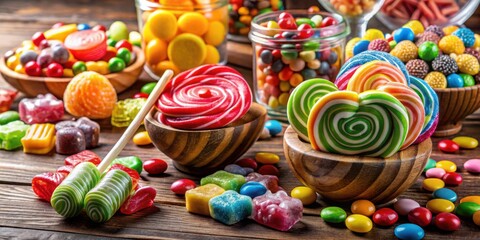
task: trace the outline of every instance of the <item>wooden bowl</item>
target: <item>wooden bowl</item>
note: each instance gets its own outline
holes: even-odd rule
[[[266,109],[257,103],[253,103],[250,109],[242,118],[223,128],[207,130],[186,130],[176,129],[161,123],[155,117],[157,110],[152,108],[145,120],[145,126],[153,143],[159,150],[172,159],[175,167],[179,170],[186,173],[199,176],[204,176],[224,168],[227,165],[232,163],[244,154],[254,143],[258,138],[263,129],[267,114]]]
[[[439,120],[437,128],[433,135],[434,136],[443,137],[453,135],[459,132],[462,127],[462,121],[469,115],[473,113],[480,108],[480,85],[475,85],[470,87],[458,88],[434,89],[438,96],[440,108],[439,111]]]
[[[60,99],[63,99],[63,94],[68,84],[72,78],[34,77],[18,73],[10,69],[6,65],[6,59],[2,57],[0,60],[0,72],[4,79],[13,87],[22,92],[27,96],[32,97],[42,94],[50,93]],[[144,52],[139,47],[134,47],[133,51],[136,55],[136,59],[134,63],[130,65],[122,71],[117,73],[113,73],[105,75],[109,80],[111,82],[117,93],[122,92],[135,83],[142,71],[145,60]]]
[[[407,189],[414,184],[423,171],[431,152],[432,146],[432,141],[428,139],[418,145],[414,145],[386,159],[380,158],[357,156],[348,156],[322,152],[312,149],[311,144],[300,140],[296,132],[289,125],[284,135],[284,151],[286,159],[291,169],[299,180],[326,198],[334,201],[347,202],[359,199],[367,199],[377,204],[386,203],[394,199]]]

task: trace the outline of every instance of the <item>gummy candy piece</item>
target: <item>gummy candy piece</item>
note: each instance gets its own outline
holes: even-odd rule
[[[252,209],[252,201],[250,197],[242,195],[232,190],[228,190],[221,195],[213,198],[209,200],[209,209],[211,217],[225,224],[230,225],[234,224],[246,218],[251,215]]]
[[[265,187],[273,193],[275,193],[280,190],[284,190],[278,185],[279,180],[277,176],[271,175],[264,175],[254,172],[247,175],[246,180],[248,182],[258,182],[265,186]]]
[[[5,89],[0,89],[0,112],[4,112],[9,110],[18,92],[18,91],[11,90]]]
[[[222,194],[225,190],[222,188],[214,184],[208,184],[189,190],[185,194],[185,198],[187,211],[193,213],[210,216],[209,205],[209,200],[217,196]]]
[[[8,123],[13,121],[20,120],[20,116],[19,116],[18,112],[14,111],[7,111],[0,114],[0,125],[4,125]]]
[[[15,149],[22,146],[21,140],[25,135],[30,126],[19,120],[17,120],[4,125],[0,126],[0,149],[11,150]]]
[[[43,123],[49,123],[56,122],[62,119],[64,112],[63,101],[58,99],[51,94],[46,94],[44,95],[40,94],[36,98],[30,99],[26,98],[21,100],[19,104],[19,112],[21,120],[28,124]]]
[[[79,129],[83,132],[86,149],[90,149],[95,147],[98,146],[100,130],[100,128],[99,124],[93,121],[86,117],[81,117],[76,121],[72,121],[70,120],[58,122],[55,126],[57,133],[60,129],[68,127],[74,127]]]
[[[32,180],[32,188],[35,194],[41,199],[50,202],[51,197],[54,191],[61,182],[65,179],[66,175],[66,174],[59,172],[51,173],[53,172],[46,172],[48,173],[43,173],[35,176]]]
[[[217,185],[221,187],[225,190],[233,190],[237,192],[239,191],[241,187],[245,182],[245,177],[242,176],[237,174],[234,174],[221,170],[212,174],[201,179],[201,182],[200,182],[202,186],[206,184],[212,183]]]
[[[75,154],[80,152],[86,149],[86,145],[85,136],[82,130],[76,127],[66,127],[57,131],[56,136],[56,152],[60,154],[70,155],[71,154]]]
[[[273,194],[268,190],[267,193],[263,195],[257,197],[253,199],[253,205],[252,218],[257,222],[263,225],[282,231],[287,231],[290,229],[302,218],[303,206],[302,202],[298,199],[289,197],[286,192],[282,191]]]
[[[85,150],[78,153],[65,158],[65,165],[69,165],[76,166],[81,163],[86,162],[90,162],[97,166],[101,161],[101,159],[98,155],[93,152],[88,150]]]
[[[115,164],[120,164],[132,169],[138,172],[138,174],[141,174],[143,167],[143,163],[139,157],[135,156],[126,156],[128,157],[115,158],[117,159],[113,160],[112,165]]]
[[[73,170],[75,166],[71,165],[66,165],[62,166],[58,168],[57,168],[56,172],[61,173],[67,176],[69,175],[72,170]]]
[[[116,103],[112,113],[111,124],[116,127],[127,127],[133,120],[143,105],[145,104],[146,100],[145,98],[137,98],[135,99],[127,99],[120,101]]]
[[[120,212],[124,214],[129,215],[133,214],[141,210],[149,207],[153,205],[157,193],[155,189],[152,187],[148,186],[144,186],[135,191],[135,193],[129,197],[121,207]]]
[[[25,153],[42,154],[46,154],[50,152],[53,148],[55,144],[55,128],[53,124],[48,123],[44,124],[33,124],[27,131],[25,135],[21,140],[22,144],[24,148],[23,149]]]

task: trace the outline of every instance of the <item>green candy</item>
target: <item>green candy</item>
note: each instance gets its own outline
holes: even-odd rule
[[[473,202],[463,202],[459,204],[458,205],[455,210],[455,214],[466,218],[470,218],[471,219],[476,211],[480,211],[480,204]]]
[[[115,21],[117,22],[112,23],[108,31],[109,33],[109,38],[117,42],[121,40],[128,40],[129,34],[126,24],[120,21]]]
[[[120,164],[132,169],[136,171],[140,174],[141,174],[143,167],[143,163],[139,157],[135,156],[130,156],[126,157],[117,158],[112,162],[112,166],[114,164]]]
[[[78,61],[74,63],[72,67],[72,70],[74,74],[75,75],[79,74],[79,73],[87,71],[87,67],[85,63],[85,62],[82,61]]]
[[[418,54],[420,58],[426,61],[431,61],[437,57],[439,53],[439,49],[437,45],[433,42],[429,41],[425,41],[427,42],[422,43],[418,49]]]
[[[126,66],[125,62],[121,59],[117,57],[114,57],[109,60],[108,65],[110,72],[119,72],[123,70]]]
[[[296,21],[297,26],[300,26],[302,24],[307,24],[311,26],[312,28],[316,28],[316,23],[310,19],[308,18],[297,18]]]
[[[210,175],[203,178],[202,178],[200,182],[202,186],[211,183],[216,184],[216,185],[221,187],[225,190],[235,190],[233,191],[239,192],[239,191],[241,187],[246,181],[244,176],[236,174],[234,174],[221,170]]]
[[[85,207],[88,217],[93,221],[99,223],[104,222],[109,220],[121,206],[129,196],[132,189],[132,181],[130,176],[122,170],[115,169],[106,173],[99,183],[85,195]]]
[[[115,46],[117,42],[118,41],[116,41],[112,39],[107,39],[107,45],[111,47],[115,47]]]
[[[140,91],[143,93],[150,94],[151,94],[151,93],[155,87],[157,83],[158,82],[152,82],[148,83],[143,86],[142,87]]]
[[[315,51],[319,49],[320,45],[320,43],[315,41],[309,41],[303,44],[303,50],[307,51],[311,50],[309,51]]]
[[[96,186],[100,179],[100,173],[95,165],[90,162],[85,162],[76,166],[73,170],[54,191],[51,198],[51,204],[57,213],[67,218],[77,216],[83,210],[85,197],[89,191]]]
[[[463,78],[464,82],[464,87],[474,86],[475,85],[475,81],[474,77],[468,74],[462,73],[458,74]]]
[[[425,172],[430,169],[433,168],[437,167],[436,166],[436,161],[430,158],[429,158],[425,166],[423,171]]]
[[[116,56],[117,57],[123,60],[126,64],[130,63],[131,59],[131,52],[126,48],[122,48],[118,49]]]
[[[270,8],[266,8],[259,10],[258,16],[259,15],[267,13],[272,12],[274,11]]]
[[[323,220],[330,223],[341,223],[345,221],[347,217],[347,214],[342,208],[338,207],[327,207],[323,209],[322,210],[320,214],[320,215]]]
[[[283,44],[281,47],[281,55],[285,58],[289,60],[293,60],[298,58],[298,52],[295,48],[295,45],[291,44]]]
[[[116,127],[128,127],[131,123],[140,110],[142,106],[146,103],[146,98],[138,98],[134,99],[126,98],[128,99],[121,100],[116,103],[112,112],[111,124]]]
[[[7,111],[0,114],[0,125],[4,125],[11,122],[18,120],[20,120],[20,116],[18,112],[14,111]]]
[[[129,42],[134,45],[138,47],[142,47],[141,46],[142,37],[140,33],[136,31],[131,31],[129,34]]]
[[[16,120],[0,126],[0,149],[11,150],[17,149],[18,148],[22,146],[21,140],[25,135],[30,126],[19,120]]]

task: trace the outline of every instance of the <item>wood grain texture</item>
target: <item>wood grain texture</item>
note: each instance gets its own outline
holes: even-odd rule
[[[200,176],[204,176],[221,169],[225,166],[232,163],[246,152],[256,141],[263,129],[264,124],[266,120],[266,109],[257,103],[253,103],[250,109],[243,117],[223,128],[206,130],[184,130],[172,128],[161,123],[156,120],[156,116],[157,110],[154,109],[146,116],[145,127],[155,146],[169,157],[174,160],[174,166],[178,169],[183,172]]]

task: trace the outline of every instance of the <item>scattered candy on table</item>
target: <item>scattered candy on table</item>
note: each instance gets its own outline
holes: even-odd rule
[[[323,208],[320,214],[321,218],[325,221],[331,223],[341,223],[345,221],[347,217],[347,213],[341,208],[332,206],[330,207]]]
[[[145,171],[146,171],[150,174],[156,175],[157,174],[161,174],[165,172],[168,167],[168,165],[164,160],[160,159],[153,158],[148,160],[143,163],[143,167]]]
[[[431,222],[432,220],[432,216],[433,216],[430,210],[426,208],[422,207],[418,207],[411,210],[408,214],[408,220],[412,223],[419,225],[419,226],[424,227],[428,226]]]
[[[394,235],[400,239],[405,240],[418,240],[422,239],[425,235],[425,233],[423,229],[419,226],[415,224],[409,223],[405,223],[397,226],[394,230]]]
[[[470,159],[465,162],[463,166],[464,166],[465,170],[472,173],[480,173],[480,159]]]
[[[24,136],[21,140],[23,146],[23,150],[25,153],[40,154],[46,154],[50,152],[54,147],[56,139],[55,134],[55,125],[48,123],[44,123],[40,124],[34,124],[29,127]]]
[[[26,134],[30,126],[19,120],[16,120],[0,126],[0,149],[9,150],[13,150],[18,148],[22,146],[22,142],[21,140]]]
[[[28,124],[43,123],[54,123],[59,121],[63,118],[64,114],[64,105],[62,100],[58,100],[56,97],[51,94],[46,94],[44,95],[40,94],[35,98],[31,99],[25,98],[21,100],[18,107],[21,120]]]
[[[121,157],[117,158],[112,161],[112,165],[117,163],[125,166],[136,171],[140,175],[143,169],[143,163],[141,159],[139,157],[135,156],[128,156],[126,157]]]
[[[350,231],[358,233],[366,233],[372,230],[373,226],[372,220],[366,216],[359,214],[351,214],[346,218],[345,223],[346,226]]]
[[[250,197],[242,195],[232,190],[228,190],[220,195],[212,198],[208,202],[210,214],[211,217],[225,224],[230,225],[234,224],[246,218],[252,214],[252,200]]]
[[[172,183],[170,188],[172,192],[173,192],[176,194],[183,195],[189,190],[196,188],[196,184],[192,180],[186,179],[180,179]]]
[[[475,149],[478,145],[478,140],[472,137],[464,136],[458,136],[454,138],[453,137],[452,141],[459,145],[460,148],[467,149]]]
[[[207,216],[210,216],[209,203],[210,199],[217,196],[221,195],[221,194],[226,191],[222,188],[214,184],[206,184],[186,191],[185,195],[186,207],[188,212],[199,214]]]
[[[86,149],[94,148],[98,146],[100,137],[100,125],[96,122],[93,121],[86,117],[82,117],[74,121],[70,121],[70,120],[58,122],[55,126],[57,132],[66,127],[70,127],[77,128],[83,132]],[[63,141],[61,144],[68,145],[68,142]],[[70,153],[73,154],[75,153]]]
[[[316,202],[317,196],[316,192],[312,189],[308,187],[304,186],[298,186],[300,187],[295,187],[291,192],[291,197],[296,198],[300,200],[304,206],[310,205]]]
[[[394,225],[398,220],[398,214],[393,209],[389,208],[380,208],[372,215],[372,219],[374,223],[381,226],[388,227]]]
[[[140,146],[152,144],[152,141],[150,137],[149,136],[147,131],[141,131],[134,135],[133,139],[133,143]]]
[[[238,192],[243,184],[246,182],[245,177],[240,175],[234,174],[224,171],[218,171],[208,176],[202,178],[200,182],[202,186],[208,184],[215,184],[221,187],[226,190],[234,190]]]

